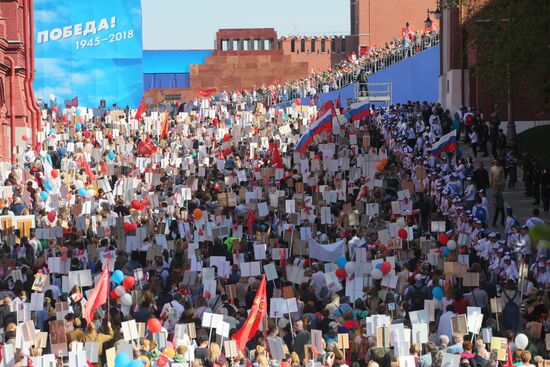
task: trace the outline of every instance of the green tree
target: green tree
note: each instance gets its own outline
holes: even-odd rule
[[[509,82],[513,93],[518,85],[525,86],[537,107],[543,108],[548,106],[550,99],[550,0],[493,0],[488,2],[477,0],[466,0],[466,9],[472,12],[472,17],[466,21],[471,30],[468,34],[468,52],[475,52],[477,60],[472,68],[474,72],[482,73],[485,80],[489,82],[494,95],[499,96],[506,96]],[[481,8],[478,12],[472,11],[476,8]]]

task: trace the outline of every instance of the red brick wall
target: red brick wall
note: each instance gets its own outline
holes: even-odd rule
[[[351,0],[350,3],[352,19],[350,21],[352,35],[357,38],[356,42],[360,45],[381,46],[390,41],[395,37],[400,38],[402,29],[406,22],[407,22],[417,30],[424,29],[424,22],[427,17],[427,9],[435,10],[436,6],[436,0]],[[431,18],[437,26],[437,23],[432,15]]]

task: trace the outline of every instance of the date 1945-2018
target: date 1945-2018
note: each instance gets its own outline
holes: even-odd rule
[[[88,39],[83,39],[79,41],[76,41],[76,50],[80,49],[97,46],[103,43],[113,43],[122,41],[127,39],[131,39],[134,37],[134,33],[133,29],[128,31],[122,31],[115,33],[110,34],[106,37],[102,38],[100,37],[96,37]]]

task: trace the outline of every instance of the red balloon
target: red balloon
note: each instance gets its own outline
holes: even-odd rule
[[[126,222],[124,222],[123,227],[124,232],[126,233],[130,231],[130,223]]]
[[[54,212],[50,212],[47,214],[47,218],[50,223],[53,223],[55,221],[56,217],[56,213]]]
[[[115,289],[112,289],[110,293],[110,297],[113,299],[115,299],[115,300],[120,298],[120,295],[119,297],[117,293],[116,295]]]
[[[51,177],[55,179],[56,178],[59,176],[59,170],[57,169],[53,169],[51,172]]]
[[[146,208],[146,204],[142,202],[141,201],[140,206],[138,210],[142,211],[143,210]]]
[[[28,139],[29,138],[25,135],[22,135],[21,139],[24,141],[27,141]]]
[[[128,291],[134,287],[135,281],[134,277],[130,276],[126,276],[123,281],[122,286],[123,284],[124,289]]]
[[[297,106],[301,105],[301,99],[300,98],[296,98],[295,103]]]
[[[406,240],[408,235],[407,230],[403,228],[400,228],[398,231],[398,235],[401,239]]]
[[[391,263],[387,261],[381,262],[380,269],[384,275],[388,274],[391,270]]]
[[[131,201],[131,207],[136,210],[139,210],[141,206],[141,204],[139,200],[135,199]]]
[[[223,141],[227,142],[227,141],[231,140],[231,135],[228,133],[226,133],[223,137]]]
[[[448,240],[447,236],[443,233],[441,233],[438,238],[440,243],[443,245],[446,245],[448,241]]]
[[[147,325],[148,328],[151,332],[156,333],[160,332],[162,327],[162,326],[161,322],[157,319],[156,318],[152,318],[148,320]]]
[[[344,269],[340,269],[340,268],[336,270],[336,276],[340,279],[344,279],[346,276],[346,271]]]

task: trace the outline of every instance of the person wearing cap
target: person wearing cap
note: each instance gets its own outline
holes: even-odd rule
[[[500,276],[500,277],[508,280],[512,280],[516,281],[518,278],[518,268],[516,263],[512,260],[510,255],[507,254],[503,256],[502,261]]]
[[[542,289],[546,289],[546,286],[550,284],[550,271],[549,273],[550,264],[547,264],[543,262],[538,262],[536,268],[535,278],[539,284]]]
[[[81,342],[83,339],[85,334],[83,330],[82,329],[82,323],[80,319],[81,318],[76,317],[73,321],[73,330],[67,333],[67,342],[69,345],[74,341]]]

